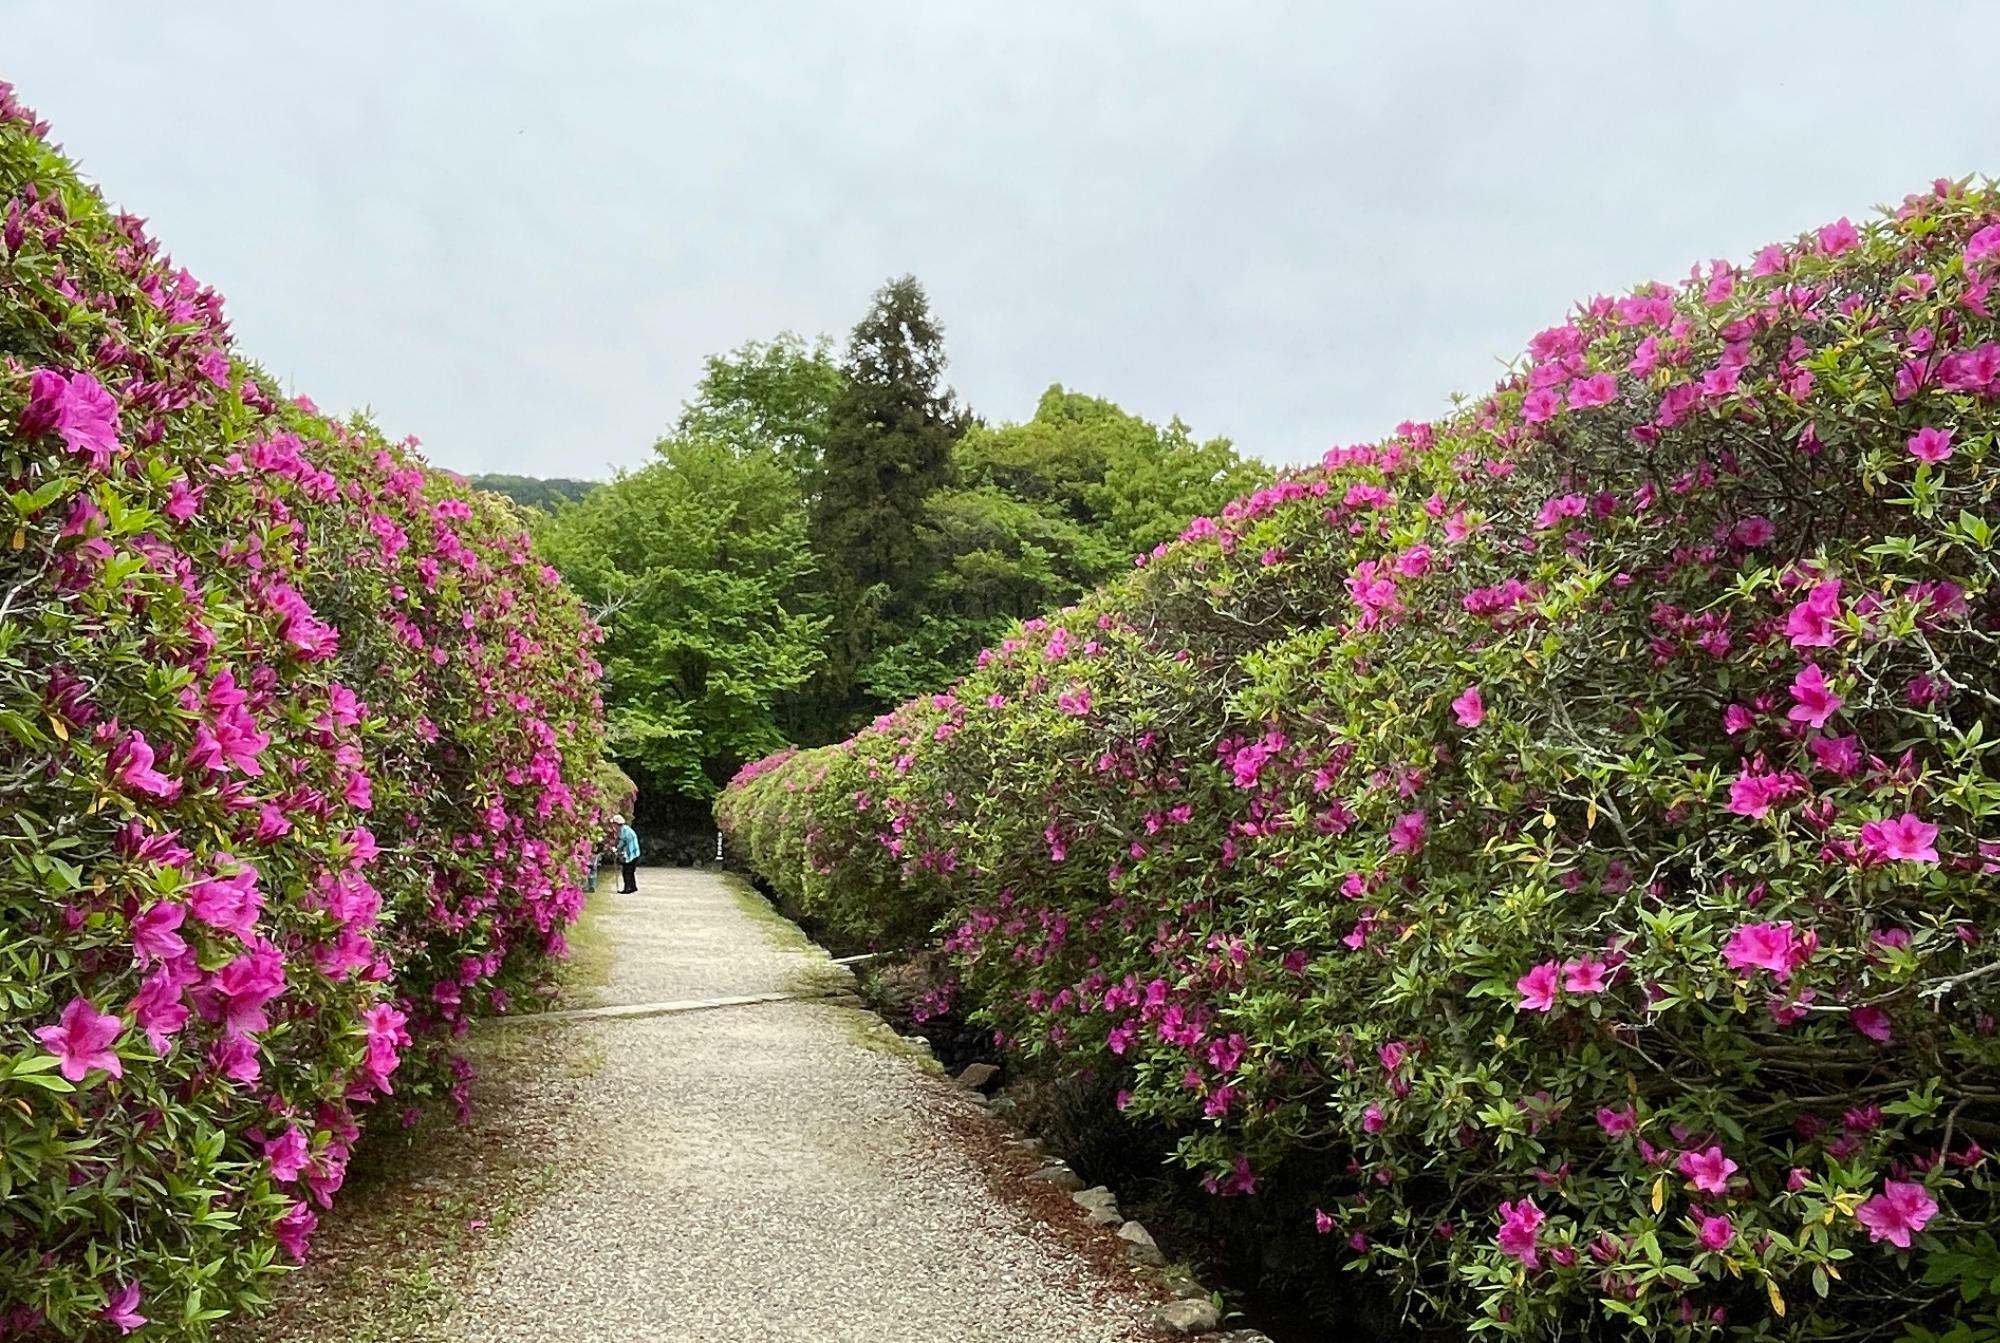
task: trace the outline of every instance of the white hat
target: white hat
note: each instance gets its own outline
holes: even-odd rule
[[[611,821],[613,824],[622,825],[626,822],[623,814],[613,814]]]

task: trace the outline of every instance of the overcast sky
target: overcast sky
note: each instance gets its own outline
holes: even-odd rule
[[[787,329],[845,335],[885,277],[915,272],[946,327],[954,385],[987,420],[1022,419],[1054,380],[1288,463],[1379,434],[1492,383],[1502,362],[1579,298],[1685,270],[1916,191],[1936,175],[2000,170],[2000,83],[1967,54],[2000,50],[2000,5],[1977,3],[1384,4],[1027,0],[998,4],[800,0],[341,0],[341,4],[0,0],[1,69],[114,201],[145,216],[178,260],[226,293],[241,348],[329,410],[369,406],[389,431],[419,434],[435,462],[459,470],[597,476],[644,461],[710,353]]]

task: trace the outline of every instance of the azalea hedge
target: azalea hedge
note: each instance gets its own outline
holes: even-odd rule
[[[1682,281],[1588,302],[1538,337],[1506,383],[1445,419],[1350,449],[1195,523],[1124,582],[1014,633],[949,692],[912,703],[842,745],[751,765],[717,812],[739,853],[808,912],[853,936],[922,941],[952,958],[951,992],[1020,1056],[1118,1081],[1120,1106],[1160,1130],[1217,1195],[1262,1201],[1341,1265],[1386,1279],[1410,1323],[1487,1336],[1807,1339],[1993,1337],[2000,1286],[1995,1165],[1983,1144],[2000,1141],[1999,758],[2000,654],[1995,431],[2000,422],[2000,192],[1942,181],[1877,223],[1839,222]]]
[[[579,907],[579,863],[595,847],[601,727],[591,625],[499,500],[473,492],[365,424],[330,421],[234,354],[219,295],[164,258],[134,216],[112,213],[0,83],[0,869],[0,1337],[197,1336],[225,1312],[262,1303],[271,1276],[304,1254],[316,1220],[338,1190],[365,1111],[464,1095],[470,1070],[450,1049],[469,1021],[537,983]]]

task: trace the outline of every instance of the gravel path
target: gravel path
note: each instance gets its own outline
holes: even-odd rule
[[[648,1018],[509,1028],[579,1032],[604,1061],[569,1116],[573,1168],[554,1191],[513,1225],[471,1290],[451,1333],[468,1343],[1045,1343],[1138,1343],[1147,1305],[995,1192],[986,1172],[943,1121],[971,1104],[866,1012],[826,1002],[783,1001]],[[824,985],[830,966],[790,925],[753,912],[763,903],[724,877],[691,871],[642,871],[637,895],[612,895],[604,917],[616,954],[606,1005],[727,996]]]

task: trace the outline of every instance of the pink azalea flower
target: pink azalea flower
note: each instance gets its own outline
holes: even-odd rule
[[[1841,582],[1837,579],[1830,579],[1816,584],[1807,598],[1793,607],[1787,618],[1786,633],[1793,647],[1833,647],[1840,637],[1835,622],[1845,613],[1840,598]]]
[[[162,800],[171,800],[179,795],[181,785],[155,770],[155,754],[142,732],[134,731],[129,733],[113,748],[108,761],[109,774],[114,784],[125,791]]]
[[[2000,257],[2000,224],[1992,224],[1974,233],[1968,241],[1963,254],[1964,262],[1968,268],[1976,266],[1987,258]]]
[[[131,921],[130,928],[136,963],[142,966],[152,961],[176,959],[187,951],[187,943],[176,931],[184,922],[186,909],[174,901],[159,901],[143,910]]]
[[[1807,664],[1796,676],[1789,690],[1796,704],[1788,711],[1788,719],[1816,728],[1823,727],[1827,719],[1840,709],[1845,701],[1829,687],[1821,670],[1815,664]]]
[[[1614,374],[1602,373],[1577,380],[1570,388],[1567,401],[1571,407],[1580,409],[1605,405],[1614,400],[1617,394],[1617,380]]]
[[[1912,1234],[1921,1231],[1938,1212],[1939,1206],[1921,1183],[1887,1180],[1882,1191],[1855,1208],[1855,1219],[1867,1230],[1872,1242],[1887,1242],[1903,1250],[1910,1247]]]
[[[1723,726],[1726,734],[1732,736],[1751,729],[1755,726],[1755,719],[1748,709],[1740,704],[1732,703],[1726,707],[1723,717]]]
[[[1538,1229],[1545,1219],[1545,1215],[1530,1198],[1513,1203],[1503,1202],[1498,1206],[1502,1223],[1496,1239],[1501,1252],[1517,1259],[1528,1269],[1537,1269],[1540,1265],[1538,1250]]]
[[[121,1335],[128,1334],[149,1322],[147,1317],[139,1313],[137,1308],[141,1299],[141,1286],[137,1283],[129,1283],[110,1295],[101,1317],[117,1328]]]
[[[1850,734],[1844,736],[1816,737],[1809,744],[1813,755],[1821,767],[1842,778],[1851,777],[1859,771],[1863,762],[1858,736]]]
[[[270,1163],[271,1178],[280,1182],[288,1183],[297,1179],[309,1163],[310,1154],[307,1139],[296,1125],[292,1125],[276,1138],[266,1140],[263,1147],[265,1157]]]
[[[1818,239],[1822,252],[1828,256],[1839,256],[1859,243],[1859,230],[1844,216],[1833,223],[1822,226],[1817,232]]]
[[[114,399],[91,373],[79,372],[65,377],[54,370],[40,369],[31,374],[29,401],[19,421],[24,438],[51,432],[58,433],[68,451],[87,458],[94,470],[105,470],[118,448],[118,408]]]
[[[1853,1008],[1849,1015],[1850,1024],[1860,1034],[1880,1044],[1892,1044],[1894,1036],[1892,1020],[1884,1009],[1873,1005],[1865,1005]]]
[[[1616,1138],[1626,1136],[1636,1131],[1637,1125],[1636,1108],[1628,1104],[1619,1108],[1602,1107],[1597,1111],[1596,1120],[1607,1137]]]
[[[1334,1228],[1335,1224],[1333,1218],[1323,1210],[1316,1208],[1314,1217],[1315,1225],[1318,1234],[1323,1235],[1329,1234]]]
[[[1552,1010],[1559,972],[1558,962],[1548,961],[1536,966],[1517,980],[1515,986],[1521,997],[1517,1010],[1526,1011],[1548,1012]]]
[[[1722,1215],[1712,1216],[1705,1215],[1698,1218],[1697,1240],[1704,1250],[1718,1252],[1724,1249],[1734,1240],[1735,1231],[1730,1218]]]
[[[1908,861],[1935,864],[1941,861],[1934,843],[1940,828],[1923,821],[1913,813],[1906,813],[1894,820],[1866,822],[1861,828],[1860,839],[1870,857],[1878,861]]]
[[[1603,992],[1608,986],[1609,965],[1602,958],[1588,956],[1562,963],[1562,987],[1566,993],[1591,994]]]
[[[1925,427],[1907,441],[1906,445],[1911,454],[1924,463],[1935,464],[1947,460],[1953,455],[1952,434],[1947,430],[1942,431],[1932,427]]]
[[[114,1077],[122,1077],[122,1062],[113,1049],[124,1027],[118,1015],[99,1013],[87,999],[80,996],[72,999],[62,1012],[56,1025],[39,1028],[35,1033],[43,1044],[60,1062],[59,1072],[69,1082],[81,1082],[93,1068],[101,1069]]]
[[[1552,418],[1562,406],[1562,394],[1552,387],[1544,387],[1529,393],[1522,404],[1522,418],[1531,424],[1544,422]]]
[[[1771,971],[1781,982],[1788,980],[1810,958],[1817,946],[1817,935],[1808,933],[1803,939],[1796,935],[1792,924],[1763,922],[1738,927],[1721,952],[1724,962],[1737,972],[1752,973],[1759,969]]]
[[[1678,1169],[1701,1192],[1712,1195],[1727,1194],[1730,1176],[1738,1170],[1738,1164],[1726,1157],[1719,1146],[1712,1145],[1702,1151],[1684,1150],[1679,1157]]]
[[[1470,685],[1450,704],[1461,726],[1468,728],[1477,728],[1483,723],[1485,712],[1481,690],[1477,685]]]
[[[317,1225],[317,1217],[307,1204],[301,1201],[294,1203],[290,1209],[272,1224],[273,1235],[282,1250],[296,1262],[304,1262],[309,1239]]]
[[[1420,809],[1398,817],[1390,826],[1390,853],[1395,854],[1414,854],[1422,848],[1426,833],[1426,813]]]
[[[164,1057],[170,1047],[170,1039],[184,1027],[190,1013],[183,999],[182,984],[170,968],[163,967],[147,977],[131,1004],[135,1024],[146,1033],[156,1055]]]

